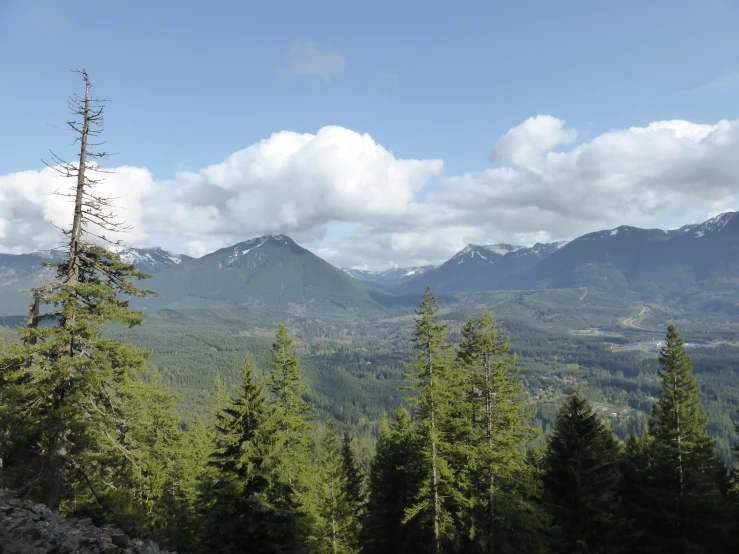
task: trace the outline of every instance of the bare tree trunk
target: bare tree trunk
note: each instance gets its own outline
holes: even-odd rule
[[[82,127],[80,131],[80,151],[77,172],[73,223],[69,238],[69,257],[66,278],[66,284],[72,292],[71,298],[64,307],[63,325],[72,332],[69,341],[65,348],[65,354],[71,358],[76,355],[76,339],[74,330],[77,320],[77,311],[75,287],[79,284],[81,261],[81,245],[83,202],[86,183],[85,172],[87,161],[88,136],[90,131],[90,94],[91,82],[86,72],[81,72],[86,86],[82,114]],[[68,434],[66,421],[60,416],[53,426],[47,457],[47,465],[44,492],[44,503],[53,510],[59,509],[64,487],[64,472],[66,463]],[[65,385],[61,384],[57,403],[61,406],[66,394]]]

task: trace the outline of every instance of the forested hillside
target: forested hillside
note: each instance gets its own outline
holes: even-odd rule
[[[78,70],[85,91],[69,100],[79,157],[69,162],[54,154],[49,168],[71,183],[69,190],[58,190],[70,217],[57,224],[64,244],[57,254],[3,257],[1,277],[6,287],[29,286],[23,315],[11,299],[0,327],[0,489],[46,506],[36,511],[59,524],[55,511],[79,523],[114,529],[119,544],[146,539],[184,553],[360,554],[631,553],[729,554],[739,551],[739,422],[739,322],[734,289],[739,271],[735,257],[739,218],[730,213],[671,232],[622,227],[560,243],[523,248],[506,244],[469,247],[443,265],[421,274],[447,292],[413,291],[418,279],[403,280],[408,291],[396,295],[364,285],[282,235],[266,235],[194,259],[157,249],[127,249],[111,238],[131,229],[117,218],[115,199],[102,193],[107,153],[90,150],[102,132],[105,101],[95,98],[89,73]],[[38,539],[32,548],[54,552],[118,551],[95,532],[73,544],[49,543],[35,521],[21,538]],[[1,509],[12,516],[14,533],[25,518],[14,499]],[[482,290],[495,280],[501,290]]]

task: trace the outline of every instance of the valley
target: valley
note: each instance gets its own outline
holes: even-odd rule
[[[243,356],[248,353],[263,373],[277,323],[283,321],[295,336],[311,400],[321,413],[330,415],[368,439],[376,433],[379,416],[400,406],[403,365],[409,355],[414,313],[426,284],[438,295],[441,315],[448,324],[450,340],[458,344],[463,323],[489,309],[508,333],[528,390],[532,393],[539,427],[549,429],[560,401],[572,387],[581,387],[604,413],[615,414],[610,425],[622,439],[644,428],[656,389],[657,346],[669,321],[677,324],[688,342],[712,346],[691,350],[719,451],[726,459],[735,436],[730,418],[739,406],[739,375],[735,360],[739,359],[739,308],[732,281],[739,273],[732,262],[739,236],[739,218],[727,213],[701,226],[687,226],[678,231],[645,231],[627,227],[586,235],[570,242],[526,248],[513,245],[468,246],[442,265],[377,272],[338,270],[282,234],[256,238],[195,259],[156,249],[120,249],[120,256],[154,275],[145,285],[159,294],[154,298],[133,301],[134,306],[145,310],[145,325],[130,330],[112,325],[107,333],[153,352],[150,359],[179,397],[179,411],[184,418],[206,409],[216,376],[235,384]],[[25,300],[19,289],[30,287],[50,271],[39,268],[40,256],[0,256],[0,312],[7,327],[24,322]],[[676,255],[665,246],[687,238],[700,243],[697,251],[689,242],[676,245],[685,252],[680,285],[674,281]],[[644,259],[662,259],[669,271],[652,269],[648,274]],[[703,250],[712,251],[714,270],[706,267]],[[520,291],[512,285],[536,285]],[[4,341],[13,340],[10,332],[2,333]]]

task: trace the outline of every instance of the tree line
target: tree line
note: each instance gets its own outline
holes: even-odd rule
[[[463,326],[461,343],[451,345],[434,297],[428,289],[416,313],[412,356],[405,365],[405,405],[380,421],[375,450],[366,464],[358,457],[352,436],[341,434],[332,421],[319,422],[314,406],[308,402],[293,339],[281,324],[271,348],[267,378],[262,380],[248,356],[243,362],[240,385],[230,389],[216,379],[208,417],[181,423],[175,409],[176,400],[147,361],[149,353],[103,334],[105,323],[140,324],[144,315],[129,307],[128,298],[153,294],[135,284],[146,276],[109,249],[106,234],[122,230],[111,211],[112,201],[97,193],[99,167],[89,149],[102,119],[102,105],[91,98],[89,76],[81,71],[86,94],[70,101],[76,119],[68,124],[79,135],[80,157],[74,164],[57,159],[56,169],[71,179],[72,225],[65,230],[67,257],[53,266],[55,278],[34,290],[27,326],[19,330],[21,340],[0,357],[0,476],[2,484],[69,516],[112,522],[134,535],[149,537],[183,552],[346,554],[403,553],[717,553],[738,551],[739,476],[718,460],[689,355],[677,329],[670,325],[660,355],[660,390],[645,431],[622,444],[576,389],[562,405],[543,447],[537,448],[530,398],[523,385],[507,338],[489,312]]]

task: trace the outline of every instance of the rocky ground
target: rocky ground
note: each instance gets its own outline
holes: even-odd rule
[[[66,519],[43,505],[20,499],[10,491],[0,489],[0,554],[69,554],[73,553],[86,554],[133,554],[164,553],[154,542],[130,538],[118,529],[105,527],[99,528],[93,525],[90,519]]]

